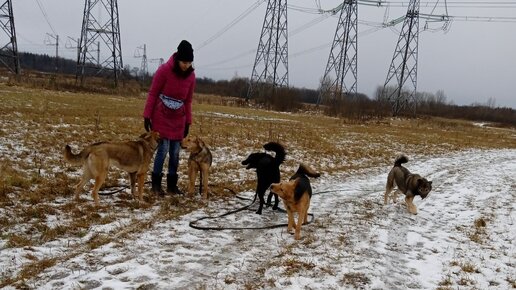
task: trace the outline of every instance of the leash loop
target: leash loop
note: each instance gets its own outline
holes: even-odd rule
[[[217,216],[205,216],[192,221],[189,224],[190,227],[199,230],[211,230],[215,231],[228,230],[251,230],[268,229],[272,229],[282,227],[287,227],[289,223],[284,223],[271,225],[267,226],[251,227],[227,227],[217,226],[219,227],[211,226],[200,226],[196,224],[203,220],[213,219],[217,219],[239,212],[247,209],[253,205],[257,198],[257,194],[255,194],[253,199],[251,203],[245,206],[227,212]],[[313,214],[309,213],[307,214],[312,218],[304,225],[313,223],[315,218]],[[287,212],[285,210],[278,208],[279,211]],[[224,188],[234,193],[234,191],[228,188]],[[237,195],[236,196],[237,198],[241,198]]]

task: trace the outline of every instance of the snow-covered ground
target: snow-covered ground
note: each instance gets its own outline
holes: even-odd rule
[[[302,238],[299,242],[282,227],[270,229],[220,230],[201,230],[190,228],[189,223],[206,215],[217,216],[250,203],[250,200],[234,199],[227,202],[211,202],[208,209],[202,209],[183,216],[177,220],[154,223],[147,229],[133,233],[128,228],[116,243],[109,243],[90,251],[85,250],[84,242],[96,233],[110,233],[111,227],[123,227],[125,223],[130,224],[131,219],[117,221],[116,225],[109,224],[92,229],[82,240],[56,240],[38,247],[6,248],[1,245],[0,266],[2,276],[9,272],[13,273],[26,262],[29,255],[41,258],[59,257],[59,262],[25,284],[36,289],[353,289],[510,289],[516,287],[516,150],[474,150],[409,161],[406,165],[413,173],[418,173],[433,181],[433,190],[425,201],[416,196],[417,215],[409,215],[400,196],[398,204],[383,205],[383,192],[389,167],[369,169],[352,176],[339,177],[326,175],[312,181],[314,192],[310,211],[314,216],[314,221],[302,227]],[[286,213],[273,211],[266,207],[262,216],[255,214],[253,207],[222,218],[201,220],[197,225],[213,227],[258,227],[286,223]],[[132,227],[147,225],[146,221],[152,220],[155,208],[138,214],[139,223],[131,223]],[[239,196],[253,198],[253,192],[244,192]]]

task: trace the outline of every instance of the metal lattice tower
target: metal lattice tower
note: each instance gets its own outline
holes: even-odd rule
[[[148,74],[148,63],[146,49],[146,44],[142,44],[144,45],[142,46],[137,47],[135,53],[134,57],[138,58],[142,58],[142,59],[139,71],[140,75],[141,73],[141,78],[142,82],[145,82],[145,79]]]
[[[77,68],[76,79],[80,78],[81,84],[83,84],[85,75],[113,76],[115,86],[117,86],[123,66],[119,24],[119,18],[117,0],[85,0],[85,4],[81,34],[79,45],[79,56],[77,62]],[[109,52],[104,59],[100,59],[102,54],[99,52],[102,44],[103,51]],[[97,18],[93,13],[97,7],[101,14]],[[105,21],[99,19],[107,16]]]
[[[247,95],[248,100],[257,92],[262,94],[269,93],[265,89],[272,89],[272,94],[274,94],[275,89],[279,87],[288,87],[288,48],[287,25],[287,0],[269,0],[258,46]]]
[[[12,72],[18,75],[20,72],[20,65],[19,61],[17,45],[15,29],[14,21],[14,17],[11,0],[6,0],[1,4],[0,9],[0,30],[6,34],[4,36],[0,36],[0,62],[5,66]],[[6,35],[7,41],[4,40]]]
[[[340,100],[344,93],[353,96],[357,94],[357,42],[358,20],[358,5],[356,0],[344,0],[341,6],[339,19],[324,75],[321,84],[320,91],[317,104],[324,100]]]
[[[388,101],[391,105],[393,115],[397,115],[406,108],[408,108],[415,113],[416,105],[415,94],[416,96],[417,78],[418,39],[419,37],[419,14],[420,0],[410,0],[407,12],[394,54],[385,83],[383,89],[381,98]]]
[[[143,52],[141,65],[140,70],[142,73],[142,80],[144,81],[146,76],[148,73],[148,68],[147,57],[146,50],[146,46],[144,43],[143,48]]]

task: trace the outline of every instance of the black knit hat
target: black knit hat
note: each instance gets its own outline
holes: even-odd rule
[[[177,48],[177,52],[176,56],[177,60],[182,61],[189,62],[193,62],[194,57],[193,52],[192,46],[188,41],[184,40],[182,40]]]

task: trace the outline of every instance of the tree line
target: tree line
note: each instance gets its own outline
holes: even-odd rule
[[[322,110],[329,115],[359,120],[365,120],[388,117],[392,114],[389,102],[382,99],[382,89],[380,85],[376,90],[375,95],[371,98],[364,94],[350,95],[344,94],[338,98],[328,99],[319,99],[319,90],[292,87],[263,90],[252,96],[253,102],[268,109],[283,111],[297,111],[309,108],[316,108]],[[506,107],[496,107],[494,98],[489,99],[485,104],[456,105],[448,99],[442,90],[435,93],[423,92],[417,92],[414,100],[415,112],[406,111],[402,114],[408,117],[421,116],[432,116],[490,122],[501,123],[511,126],[516,126],[516,110]],[[23,52],[18,54],[22,70],[31,70],[43,72],[76,75],[76,61],[59,57],[57,59],[53,56]],[[236,77],[230,80],[214,80],[209,77],[197,78],[196,92],[201,93],[240,98],[247,100],[249,91],[249,78]],[[152,79],[152,75],[141,76],[138,69],[125,66],[122,71],[122,78],[139,82],[139,91],[147,91]]]

